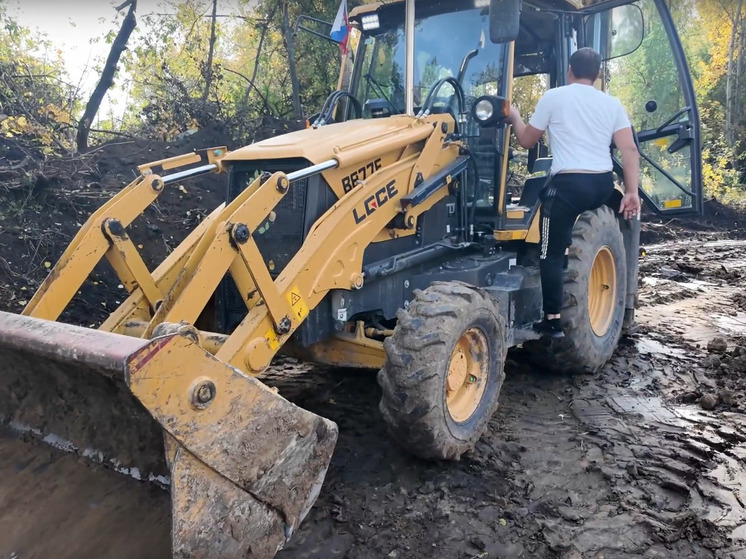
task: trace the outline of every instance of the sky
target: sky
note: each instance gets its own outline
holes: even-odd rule
[[[8,14],[25,27],[46,34],[56,47],[63,51],[63,55],[71,80],[78,81],[87,65],[93,65],[96,57],[106,57],[110,47],[103,40],[104,36],[118,25],[113,22],[116,15],[114,6],[122,3],[122,0],[85,0],[81,1],[69,0],[6,0]],[[138,14],[155,10],[159,0],[138,0]],[[91,39],[100,38],[99,43],[91,44]]]
[[[113,30],[118,30],[121,23],[121,17],[115,22],[116,11],[115,6],[121,5],[125,0],[3,0],[8,14],[22,26],[46,35],[56,48],[61,50],[71,83],[81,84],[86,97],[96,85],[99,76],[94,70],[97,60],[103,62],[108,54],[111,46],[104,41],[106,34]],[[139,26],[143,16],[152,13],[172,13],[174,9],[163,0],[138,0],[137,16]],[[116,84],[102,104],[100,115],[107,114],[113,105],[120,107],[113,112],[121,114],[123,110],[122,101],[127,95],[117,88]],[[218,7],[219,13],[235,13],[234,0],[219,0]],[[120,73],[119,83],[123,81],[124,76]],[[92,43],[97,37],[99,42]],[[179,0],[170,0],[173,4]]]
[[[119,28],[119,22],[115,23],[116,11],[114,7],[122,4],[123,0],[6,0],[5,4],[8,15],[13,18],[22,26],[45,35],[62,54],[71,84],[81,84],[86,97],[96,85],[99,76],[94,70],[97,60],[105,60],[111,46],[104,41],[105,34]],[[120,91],[112,91],[102,105],[100,114],[106,114],[112,107],[112,103],[121,105],[121,100],[125,95]],[[139,0],[137,14],[142,14],[155,11],[160,0]],[[121,113],[122,107],[114,112]],[[98,37],[99,42],[91,42]]]

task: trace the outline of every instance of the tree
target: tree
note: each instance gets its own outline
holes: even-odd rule
[[[206,102],[209,95],[213,77],[213,60],[215,47],[216,37],[217,13],[217,0],[213,0],[212,6],[211,32],[210,37],[208,55],[205,71],[205,84],[202,96],[202,101]]]
[[[705,183],[711,191],[721,194],[736,190],[739,181],[746,179],[746,146],[743,141],[746,136],[743,108],[746,101],[746,93],[743,86],[746,70],[746,4],[741,0],[699,0],[697,4],[698,19],[695,32],[685,39],[697,45],[698,56],[690,58],[690,64],[697,70],[696,87],[701,115],[703,134],[703,152]]]
[[[298,79],[296,65],[296,61],[295,40],[290,25],[288,7],[288,1],[284,0],[282,6],[282,30],[284,38],[285,46],[287,52],[288,68],[291,82],[292,100],[294,116],[298,118],[302,116],[302,112],[300,98],[300,85]]]
[[[137,0],[127,0],[115,9],[120,11],[129,6],[128,12],[123,21],[120,29],[113,43],[99,81],[90,98],[78,125],[76,141],[78,151],[85,151],[88,147],[88,139],[92,123],[99,109],[105,94],[114,83],[114,79],[121,55],[125,51],[131,35],[136,26],[136,16]]]
[[[61,55],[45,36],[30,32],[4,13],[2,3],[0,4],[0,159],[5,163],[22,160],[28,163],[35,159],[42,159],[48,155],[69,151],[71,143],[67,133],[70,129],[71,122],[78,109],[77,88],[68,82]]]
[[[742,40],[738,35],[742,35],[744,0],[737,0],[736,6],[723,6],[730,20],[730,39],[729,43],[726,76],[726,101],[725,130],[726,142],[730,148],[734,148],[736,142],[740,100],[739,89],[740,74],[743,67],[742,61],[744,57],[738,57]]]

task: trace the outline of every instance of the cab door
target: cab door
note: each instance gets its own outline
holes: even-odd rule
[[[641,157],[640,191],[643,198],[657,213],[669,215],[696,214],[702,212],[702,171],[699,117],[693,84],[683,48],[672,15],[664,0],[639,0],[635,2],[617,0],[600,3],[581,11],[580,19],[576,21],[580,45],[594,48],[600,52],[604,59],[600,86],[608,93],[620,99],[627,110],[638,140]]]

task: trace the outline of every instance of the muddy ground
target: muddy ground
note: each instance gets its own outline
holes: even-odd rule
[[[686,221],[650,220],[644,223],[639,331],[624,339],[612,361],[597,375],[555,376],[529,365],[519,349],[509,355],[500,408],[474,451],[456,463],[429,463],[414,459],[390,442],[378,413],[379,390],[374,374],[304,365],[286,358],[278,359],[265,379],[293,402],[339,423],[340,437],[320,499],[281,556],[285,559],[442,558],[446,559],[715,558],[746,558],[746,242],[746,218],[736,211],[711,201],[704,218]],[[6,429],[0,432],[0,559],[61,558],[167,558],[170,528],[167,493],[159,487],[94,465],[75,454],[52,448],[28,436]],[[118,147],[122,161],[112,170],[99,160],[92,175],[50,198],[54,203],[6,198],[0,209],[0,308],[17,312],[45,275],[45,262],[56,260],[84,214],[110,193],[123,167],[147,161],[150,147]],[[203,182],[172,194],[147,213],[139,231],[151,259],[161,257],[208,206],[222,197],[220,182]],[[96,324],[121,298],[117,283],[103,268],[95,273],[65,319],[82,324]]]

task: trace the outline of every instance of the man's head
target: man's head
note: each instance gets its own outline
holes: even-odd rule
[[[570,77],[571,81],[578,80],[589,80],[594,83],[598,78],[600,74],[601,61],[601,55],[591,48],[582,48],[573,53],[570,59]]]

